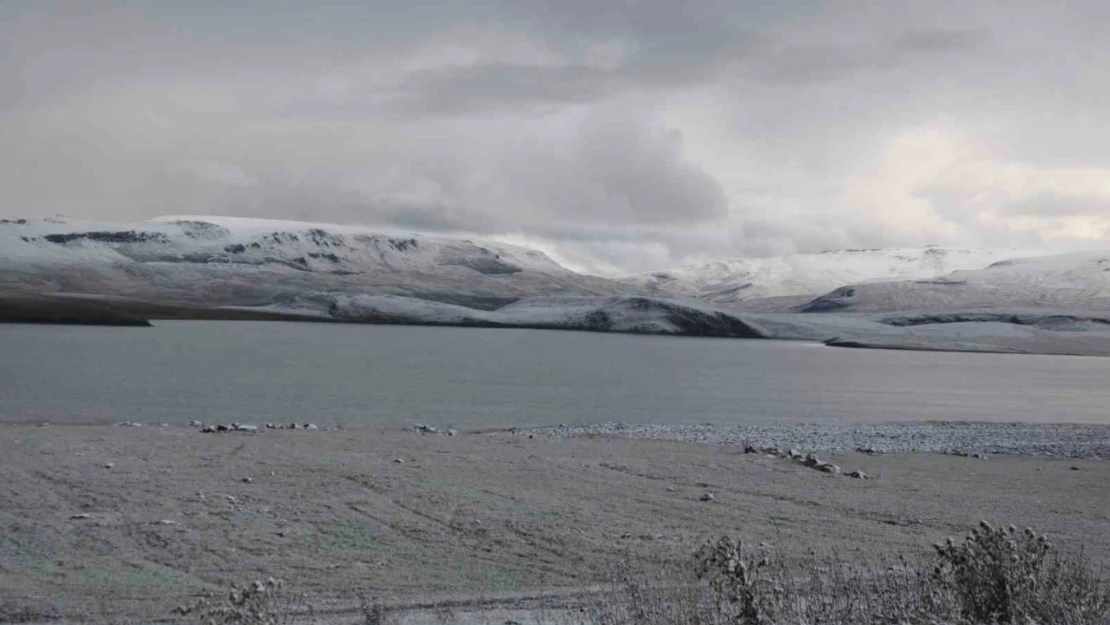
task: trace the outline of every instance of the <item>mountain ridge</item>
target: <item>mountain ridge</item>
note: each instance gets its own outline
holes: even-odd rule
[[[748,302],[775,298],[820,295],[846,285],[879,281],[934,278],[959,270],[978,269],[1013,258],[1044,255],[1050,252],[1042,250],[1004,249],[968,249],[929,246],[918,248],[851,249],[761,258],[738,258],[699,264],[688,264],[673,269],[627,276],[618,281],[649,294],[667,297],[688,297],[728,307],[744,307]]]

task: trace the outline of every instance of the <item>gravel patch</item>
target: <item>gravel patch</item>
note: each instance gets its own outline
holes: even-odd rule
[[[612,423],[582,426],[560,426],[536,431],[554,437],[607,436],[639,439],[670,440],[709,444],[789,448],[793,447],[815,451],[839,451],[864,450],[876,453],[905,452],[938,452],[942,453],[1047,456],[1086,458],[1110,458],[1110,425],[959,422],[898,422],[871,424],[845,423],[764,423],[724,425],[680,425]]]

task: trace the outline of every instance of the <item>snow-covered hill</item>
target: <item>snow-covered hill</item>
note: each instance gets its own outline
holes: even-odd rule
[[[580,275],[557,264],[541,252],[516,246],[420,235],[383,234],[366,228],[266,220],[211,217],[173,217],[138,223],[107,223],[72,221],[54,218],[0,221],[0,290],[87,293],[210,305],[267,305],[300,295],[325,292],[386,293],[491,308],[525,297],[559,294],[608,296],[628,292],[627,287],[604,279]]]
[[[647,294],[669,297],[695,298],[721,306],[743,306],[745,302],[764,298],[821,294],[841,286],[873,281],[931,278],[962,269],[979,269],[1005,259],[1036,254],[1016,249],[986,250],[927,248],[846,250],[765,258],[742,258],[700,265],[690,265],[671,270],[637,275],[622,279],[623,283]]]
[[[331,320],[378,323],[534,328],[636,333],[755,338],[762,335],[737,315],[696,302],[679,302],[640,297],[570,297],[562,296],[527,298],[493,311],[484,311],[438,302],[386,295],[329,295],[303,299],[267,308],[272,312],[312,315]]]
[[[1010,259],[997,262],[984,269],[953,272],[942,276],[926,279],[855,284],[840,287],[812,301],[799,309],[805,312],[872,312],[917,310],[944,311],[1002,308],[1018,309],[1045,308],[1076,310],[1110,310],[1110,250],[1099,252],[1080,252],[1042,257]]]

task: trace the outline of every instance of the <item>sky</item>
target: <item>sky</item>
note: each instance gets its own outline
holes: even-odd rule
[[[874,0],[688,0],[548,0],[293,2],[287,0],[75,2],[5,0],[0,12],[0,213],[130,221],[170,214],[270,217],[484,237],[538,247],[572,268],[609,276],[714,259],[895,246],[1110,248],[1110,37],[1110,4],[1102,0]]]

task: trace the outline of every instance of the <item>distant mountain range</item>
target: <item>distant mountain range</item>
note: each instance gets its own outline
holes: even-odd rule
[[[697,300],[718,309],[736,311],[865,312],[962,309],[1001,306],[1110,309],[1110,253],[1085,253],[1032,258],[1036,251],[927,248],[855,250],[724,261],[643,274],[615,280],[579,274],[564,268],[539,251],[503,244],[415,234],[388,234],[362,227],[223,217],[168,217],[140,223],[102,223],[49,218],[0,220],[0,292],[89,294],[200,306],[268,307],[273,310],[321,310],[358,296],[392,296],[492,311],[529,298],[647,298],[667,300]]]
[[[50,219],[0,220],[0,290],[24,292],[62,292],[94,294],[214,306],[266,306],[320,293],[385,294],[430,300],[492,310],[523,298],[545,295],[605,296],[625,294],[631,290],[613,281],[578,274],[562,267],[541,252],[510,245],[410,234],[385,234],[365,228],[278,221],[212,217],[172,217],[138,223],[104,223]]]

